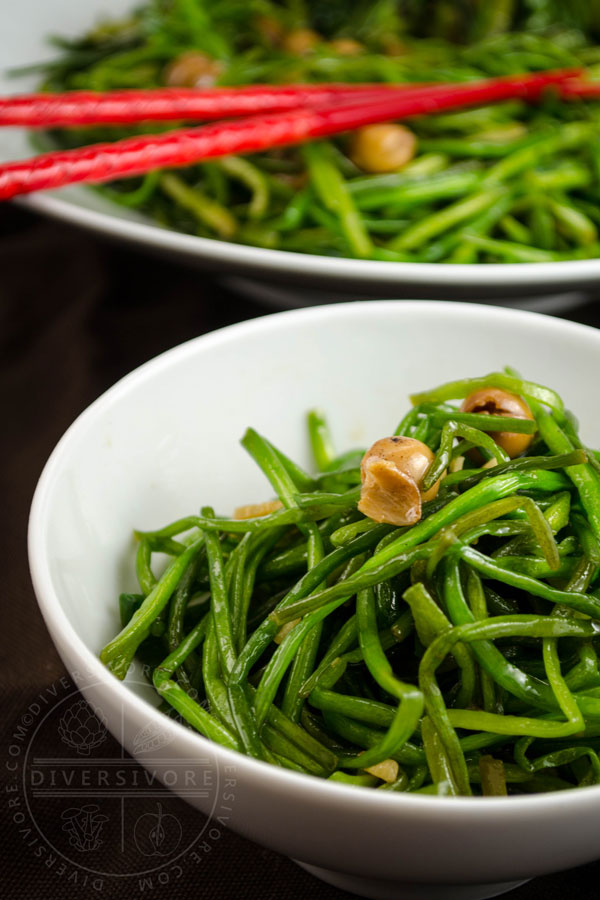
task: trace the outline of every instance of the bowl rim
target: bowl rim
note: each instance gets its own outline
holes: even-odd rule
[[[600,785],[541,794],[503,797],[448,797],[367,790],[357,791],[354,786],[330,781],[272,765],[219,745],[159,712],[157,708],[128,689],[127,684],[114,677],[78,635],[62,607],[52,581],[49,564],[44,548],[53,488],[73,439],[97,421],[120,398],[172,364],[193,356],[200,350],[239,340],[256,332],[277,330],[283,320],[292,324],[298,319],[314,320],[361,315],[367,304],[370,313],[412,315],[426,310],[428,316],[445,313],[457,318],[510,319],[535,323],[538,334],[545,329],[554,333],[567,331],[576,337],[591,339],[600,346],[600,332],[588,326],[528,311],[451,301],[367,301],[363,300],[280,312],[241,322],[198,336],[167,350],[144,363],[121,378],[81,412],[61,437],[44,465],[33,496],[28,525],[28,552],[31,577],[39,607],[55,644],[57,635],[67,644],[80,663],[79,673],[85,672],[118,700],[124,713],[131,709],[188,746],[191,753],[199,749],[236,768],[238,778],[245,774],[256,780],[270,779],[273,785],[290,795],[302,792],[344,810],[363,812],[402,809],[414,816],[428,818],[433,811],[437,819],[446,817],[454,823],[457,810],[468,820],[486,818],[493,811],[495,819],[529,814],[534,818],[539,814],[567,806],[586,807],[595,806],[600,798]]]
[[[378,261],[300,253],[239,244],[230,241],[201,237],[161,226],[148,219],[143,221],[119,216],[109,211],[92,209],[75,201],[78,193],[86,188],[69,188],[74,199],[61,195],[60,191],[32,195],[20,199],[20,203],[30,209],[106,235],[143,243],[149,246],[209,261],[223,271],[225,266],[231,265],[251,271],[256,276],[262,272],[280,276],[300,269],[304,275],[335,282],[370,281],[374,286],[407,283],[421,286],[483,289],[500,281],[504,288],[527,289],[542,285],[557,289],[573,287],[600,277],[600,258],[529,263],[454,264],[444,263]]]

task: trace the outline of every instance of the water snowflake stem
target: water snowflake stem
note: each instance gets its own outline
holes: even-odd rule
[[[532,532],[550,568],[557,569],[560,561],[557,545],[550,524],[538,506],[530,497],[514,496],[498,500],[466,513],[450,525],[443,527],[433,539],[437,541],[437,545],[428,562],[427,572],[430,578],[443,557],[461,537],[465,546],[478,538],[480,527],[489,525],[498,518],[520,510],[525,512]]]
[[[212,614],[214,630],[224,675],[227,681],[236,660],[236,655],[233,637],[233,630],[229,600],[229,594],[225,580],[224,563],[221,544],[215,532],[208,532],[204,535],[208,562],[212,603]],[[202,511],[203,516],[210,519],[214,513],[210,507],[205,507]]]
[[[451,500],[442,508],[403,533],[372,556],[346,584],[347,598],[352,596],[356,591],[374,584],[399,572],[417,558],[410,557],[410,551],[433,536],[441,529],[476,507],[511,494],[518,490],[536,489],[543,491],[554,491],[563,485],[563,479],[554,472],[534,471],[524,473],[509,473],[485,480],[458,497]],[[269,618],[278,626],[309,612],[339,595],[340,588],[336,585],[305,598],[278,608]],[[420,548],[422,556],[428,556],[435,549],[431,546]]]
[[[434,673],[457,642],[471,643],[482,640],[492,641],[499,638],[512,637],[534,637],[538,638],[567,636],[588,638],[600,634],[600,627],[596,623],[523,615],[518,616],[500,616],[456,627],[450,631],[440,635],[426,650],[419,668],[419,684],[424,695],[427,712],[436,728],[448,756],[459,789],[466,794],[470,793],[469,779],[463,752],[455,731],[456,727],[474,730],[515,735],[528,734],[535,737],[564,737],[580,731],[582,726],[581,714],[574,701],[567,701],[564,691],[562,698],[573,717],[564,722],[555,722],[522,716],[499,715],[476,710],[448,710]]]
[[[592,466],[588,462],[577,465],[569,466],[565,471],[576,487],[596,538],[600,540],[600,482]],[[575,449],[572,442],[555,418],[548,413],[538,404],[533,403],[532,407],[541,436],[553,453],[567,453]]]
[[[423,711],[423,696],[420,690],[409,684],[404,683],[396,677],[382,647],[377,626],[373,588],[367,588],[358,592],[356,610],[358,635],[364,661],[371,675],[380,686],[400,702],[388,731],[380,744],[373,747],[357,757],[342,757],[339,761],[340,768],[363,768],[374,765],[398,751],[415,732]]]
[[[142,642],[148,636],[151,624],[156,617],[166,606],[191,560],[196,556],[204,542],[203,535],[171,562],[163,575],[149,593],[142,604],[119,634],[105,646],[100,655],[102,662],[120,679],[124,678],[137,649]]]
[[[252,428],[242,439],[284,508],[248,521],[215,516],[211,508],[140,536],[136,567],[141,591],[119,598],[123,631],[102,653],[107,666],[123,677],[134,653],[152,668],[155,691],[186,724],[213,740],[255,758],[299,772],[377,789],[447,795],[527,793],[590,785],[600,781],[600,673],[597,646],[600,635],[600,593],[594,588],[600,565],[600,545],[594,515],[600,524],[600,464],[579,438],[576,421],[547,390],[508,371],[435,389],[447,398],[425,399],[403,421],[401,429],[429,446],[434,462],[428,477],[442,480],[435,498],[425,503],[416,525],[400,527],[375,522],[358,511],[361,450],[337,455],[323,414],[311,413],[307,426],[318,473],[314,477]],[[535,436],[509,461],[494,438],[512,425],[506,417],[459,413],[452,401],[474,385],[500,380],[527,397],[534,415],[522,432]],[[501,463],[476,470],[469,454],[456,466],[452,462],[476,446]],[[332,144],[322,159],[340,161]]]
[[[451,460],[453,445],[455,438],[461,438],[467,441],[474,447],[479,447],[484,449],[500,463],[508,463],[510,458],[500,446],[494,441],[492,437],[481,430],[452,419],[446,422],[443,426],[438,450],[434,459],[423,480],[423,491],[429,490],[442,475]]]
[[[206,635],[208,624],[208,615],[203,617],[195,627],[181,642],[178,646],[153,672],[153,683],[157,691],[189,724],[206,737],[231,749],[242,751],[242,746],[233,732],[186,693],[172,678],[173,673],[183,664],[193,650],[198,647]]]
[[[564,410],[564,405],[561,397],[554,391],[544,386],[504,373],[496,372],[482,377],[466,379],[450,382],[430,390],[413,394],[410,398],[414,406],[423,403],[437,403],[455,399],[464,399],[472,393],[485,387],[497,387],[526,398],[536,400],[552,409],[562,417]]]

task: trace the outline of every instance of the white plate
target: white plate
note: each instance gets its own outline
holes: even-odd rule
[[[84,187],[76,187],[32,196],[24,201],[29,208],[102,233],[113,238],[143,245],[152,251],[180,257],[216,272],[240,274],[279,283],[293,282],[294,286],[318,286],[322,289],[349,292],[353,295],[443,297],[511,297],[593,287],[600,283],[600,259],[552,263],[492,265],[455,265],[412,263],[395,263],[331,258],[250,247],[192,236],[163,228],[136,213],[111,204]],[[0,33],[2,40],[0,91],[10,93],[33,89],[37,83],[35,78],[8,78],[7,69],[50,58],[54,54],[45,41],[50,34],[78,35],[101,17],[118,15],[135,5],[129,0],[22,0],[15,4],[6,1],[0,5]],[[33,154],[26,133],[17,129],[0,130],[0,160],[22,158]]]

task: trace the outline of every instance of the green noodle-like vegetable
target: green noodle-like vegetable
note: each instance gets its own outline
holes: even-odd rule
[[[551,95],[534,105],[512,101],[470,110],[422,117],[406,123],[416,137],[416,155],[401,166],[360,168],[348,137],[253,155],[251,159],[232,157],[171,172],[159,172],[95,188],[112,201],[137,210],[161,224],[200,236],[295,252],[384,261],[472,263],[556,261],[600,256],[600,105],[597,100],[561,101]],[[566,0],[514,0],[510,2],[381,0],[365,3],[268,0],[149,0],[125,20],[103,22],[79,39],[57,39],[57,57],[33,69],[43,74],[42,88],[53,91],[159,87],[169,83],[169,66],[188,53],[205,54],[213,64],[212,76],[219,85],[304,82],[440,83],[558,68],[585,68],[587,78],[600,79],[600,7],[597,0],[577,4]],[[93,127],[51,132],[42,139],[66,148],[176,126],[147,123],[138,127]],[[293,35],[309,29],[312,36],[304,50],[294,49]]]
[[[596,587],[600,566],[600,479],[594,452],[585,449],[558,393],[507,371],[450,383],[412,397],[414,405],[389,441],[420,440],[428,446],[432,463],[421,482],[423,492],[437,484],[437,496],[423,503],[420,520],[411,525],[374,521],[358,511],[361,450],[337,455],[324,414],[310,411],[307,423],[315,468],[311,475],[251,428],[241,442],[264,473],[283,508],[244,519],[218,516],[209,508],[154,531],[140,532],[136,566],[141,593],[122,595],[119,606],[123,629],[100,654],[115,676],[123,678],[136,655],[145,662],[162,648],[163,661],[153,667],[153,685],[182,721],[213,741],[276,765],[355,786],[404,792],[498,796],[600,784],[600,601]],[[460,410],[457,403],[478,390],[512,389],[530,405],[532,419]],[[510,427],[526,443],[521,455],[511,459],[504,436]],[[155,553],[172,558],[161,575],[155,569]],[[481,450],[497,457],[482,469]]]

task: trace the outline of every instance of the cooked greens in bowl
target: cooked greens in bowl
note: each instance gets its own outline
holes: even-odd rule
[[[154,171],[143,178],[99,188],[110,200],[140,211],[161,224],[187,233],[266,248],[330,256],[402,262],[550,262],[599,256],[600,192],[598,154],[598,101],[548,98],[533,106],[516,100],[472,110],[411,119],[407,124],[373,125],[344,138],[246,157],[230,157],[176,171]],[[131,88],[305,82],[460,82],[490,76],[566,67],[584,67],[593,80],[600,64],[595,5],[560,2],[465,3],[381,1],[354,5],[226,0],[155,0],[121,21],[106,22],[76,41],[58,40],[59,54],[53,63],[44,66],[44,87],[51,90]],[[51,133],[51,141],[64,147],[124,137],[135,130],[105,127]]]
[[[170,710],[213,741],[270,763],[330,779],[382,790],[447,795],[505,795],[558,790],[599,783],[600,681],[597,652],[600,633],[600,601],[594,588],[600,562],[600,465],[597,452],[582,446],[576,421],[556,392],[508,371],[444,384],[411,397],[413,406],[390,436],[383,437],[366,450],[335,451],[325,418],[314,410],[307,418],[315,472],[310,475],[259,433],[249,428],[241,442],[268,479],[277,499],[238,508],[232,518],[217,516],[210,507],[156,530],[136,532],[139,593],[120,596],[122,631],[102,651],[101,660],[122,679],[135,655],[151,666],[153,685]],[[171,560],[158,579],[153,569],[153,553]]]

